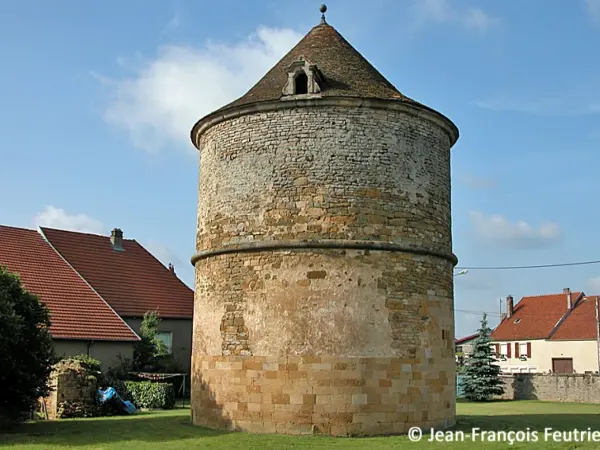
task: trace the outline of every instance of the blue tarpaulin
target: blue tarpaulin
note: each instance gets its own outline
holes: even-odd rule
[[[101,404],[103,404],[109,401],[114,398],[119,404],[123,410],[129,414],[133,414],[136,410],[136,407],[129,401],[123,400],[112,386],[103,391],[99,389],[98,392],[100,398],[99,400]]]

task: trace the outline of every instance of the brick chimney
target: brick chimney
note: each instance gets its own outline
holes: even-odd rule
[[[513,295],[508,295],[506,299],[507,314],[507,318],[509,318],[513,315],[514,309],[514,300],[512,296]]]
[[[564,288],[563,290],[563,294],[566,294],[567,298],[567,308],[569,311],[572,307],[572,301],[570,288]]]
[[[172,263],[169,263],[168,266],[169,271],[174,275],[175,275],[175,271],[174,266]]]
[[[122,230],[118,228],[115,228],[111,231],[111,235],[110,240],[114,250],[119,251],[124,251],[123,244],[123,234]]]

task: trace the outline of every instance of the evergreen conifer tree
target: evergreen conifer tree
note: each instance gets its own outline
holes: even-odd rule
[[[496,364],[497,360],[494,356],[490,345],[491,341],[490,335],[492,330],[487,326],[486,314],[483,314],[479,334],[474,343],[473,353],[467,362],[464,372],[464,393],[466,398],[472,401],[489,401],[492,396],[502,395],[504,391],[503,381],[500,377],[500,366]]]

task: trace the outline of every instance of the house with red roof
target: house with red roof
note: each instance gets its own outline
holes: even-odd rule
[[[523,297],[515,306],[513,296],[507,296],[507,314],[491,334],[493,347],[497,354],[502,371],[506,373],[575,373],[598,372],[600,353],[597,335],[598,323],[596,308],[598,296],[586,296],[584,292],[572,292],[569,288],[565,288],[562,293]]]
[[[167,268],[134,239],[124,239],[122,231],[116,228],[107,236],[41,227],[38,231],[0,226],[0,264],[7,266],[11,272],[19,273],[26,288],[39,296],[48,306],[52,315],[51,332],[56,343],[57,353],[71,355],[81,353],[90,354],[110,366],[118,353],[131,357],[134,342],[138,340],[143,316],[147,311],[158,311],[161,317],[160,337],[186,372],[190,371],[194,292],[176,276],[173,266]]]
[[[471,335],[455,339],[455,353],[459,353],[463,356],[469,358],[473,351],[473,345],[478,335],[477,333]]]
[[[455,339],[455,361],[459,366],[463,366],[466,360],[471,357],[474,349],[474,343],[478,336],[478,333],[460,338]]]
[[[87,354],[100,360],[106,368],[117,362],[118,353],[131,357],[134,345],[140,338],[136,333],[114,310],[72,267],[44,238],[38,231],[4,226],[0,226],[0,265],[7,267],[10,272],[18,274],[25,289],[39,296],[49,309],[51,314],[51,322],[50,331],[54,341],[57,355]]]

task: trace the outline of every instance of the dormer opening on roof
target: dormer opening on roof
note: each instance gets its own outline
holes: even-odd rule
[[[323,83],[323,78],[319,70],[316,65],[307,60],[301,55],[299,59],[288,66],[288,79],[286,84],[283,89],[283,93],[284,97],[298,95],[312,95],[321,93],[321,86]]]
[[[307,94],[308,92],[308,78],[306,74],[302,71],[301,71],[295,76],[294,81],[294,93],[295,95],[300,94]]]

